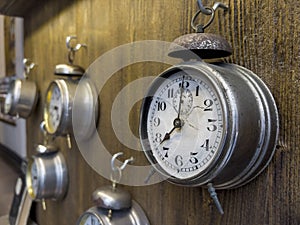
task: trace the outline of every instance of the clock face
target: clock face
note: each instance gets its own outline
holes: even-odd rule
[[[150,149],[151,153],[147,155],[152,164],[158,163],[160,171],[176,179],[190,179],[198,175],[212,165],[222,149],[225,134],[226,124],[223,105],[219,93],[216,89],[216,84],[206,75],[192,70],[178,71],[170,73],[164,77],[160,77],[158,81],[153,84],[149,92],[151,96],[145,99],[143,106],[140,129],[143,147],[146,152]]]
[[[80,221],[79,225],[100,225],[104,224],[99,220],[100,219],[93,214],[89,213],[88,213],[84,215]]]
[[[56,83],[51,83],[46,96],[46,102],[44,116],[47,131],[52,134],[55,133],[59,126],[62,118],[63,106],[62,95],[61,91]]]

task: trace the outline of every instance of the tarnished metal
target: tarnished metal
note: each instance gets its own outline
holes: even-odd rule
[[[170,47],[169,52],[169,56],[178,58],[189,59],[193,59],[197,58],[206,59],[226,57],[232,55],[232,48],[228,41],[221,36],[209,33],[193,33],[191,34],[184,35],[174,40]]]
[[[199,9],[194,15],[191,21],[191,26],[197,33],[188,34],[181,36],[173,41],[170,47],[169,52],[169,56],[177,58],[181,58],[185,60],[196,59],[205,59],[220,58],[230,56],[232,53],[232,48],[228,41],[222,37],[218,35],[209,33],[204,33],[205,28],[207,28],[213,21],[215,16],[215,12],[218,8],[222,8],[224,10],[228,10],[228,6],[222,3],[218,2],[214,4],[212,8],[202,6],[202,1],[198,1]],[[196,23],[198,16],[202,13],[210,16],[209,20],[205,25]]]

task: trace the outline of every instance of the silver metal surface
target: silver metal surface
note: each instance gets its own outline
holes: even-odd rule
[[[244,68],[237,65],[224,63],[208,64],[204,62],[188,62],[172,67],[161,74],[165,78],[169,77],[178,70],[182,70],[190,72],[200,77],[211,80],[214,88],[214,92],[220,97],[224,116],[227,126],[227,131],[223,140],[223,144],[218,150],[218,155],[208,168],[193,178],[183,180],[172,177],[168,179],[172,183],[189,186],[204,186],[210,183],[217,189],[237,188],[247,183],[260,174],[270,161],[274,153],[277,141],[279,128],[279,120],[278,113],[275,102],[270,91],[259,77],[252,72]],[[148,159],[157,171],[164,175],[168,175],[159,165],[153,156],[147,138],[142,143],[143,149]],[[141,115],[140,132],[140,136],[145,138],[145,134],[142,127],[146,127],[146,121],[143,117],[148,109],[142,108]]]
[[[87,139],[94,133],[95,129],[95,124],[98,118],[98,96],[94,86],[88,78],[84,78],[80,80],[64,79],[57,79],[51,82],[46,92],[46,98],[44,106],[44,118],[46,129],[49,134],[54,134],[58,136],[62,135],[63,136],[70,134],[75,133],[77,138],[83,139]],[[48,97],[51,93],[52,86],[57,86],[60,90],[62,101],[62,115],[57,130],[51,130],[49,125],[50,107],[50,98]]]
[[[38,144],[37,146],[36,144],[36,149],[35,149],[37,153],[42,154],[44,154],[56,152],[59,150],[54,146],[50,145],[44,145]]]
[[[132,207],[128,209],[122,210],[117,210],[113,211],[112,218],[108,218],[108,210],[106,209],[102,209],[98,207],[93,207],[86,211],[78,220],[76,224],[79,225],[88,225],[90,224],[85,222],[91,215],[98,219],[100,225],[150,225],[150,223],[142,208],[140,207],[138,203],[133,200],[132,203]]]
[[[97,207],[108,209],[119,210],[123,209],[130,208],[132,204],[131,196],[129,192],[122,189],[117,188],[117,187],[113,188],[113,186],[105,186],[100,188],[99,188],[93,193],[92,198]]]
[[[59,64],[57,65],[56,65],[54,73],[55,75],[72,76],[82,76],[85,72],[85,70],[81,67],[77,65],[67,64]]]
[[[80,79],[80,81],[77,86],[75,94],[73,97],[74,103],[73,101],[72,118],[72,122],[73,128],[71,133],[75,134],[76,138],[82,140],[86,140],[94,134],[97,122],[99,118],[99,105],[98,93],[94,85],[90,79],[86,77]]]
[[[32,199],[36,200],[51,199],[57,200],[62,199],[65,195],[67,191],[68,185],[68,172],[66,163],[62,153],[58,152],[50,154],[40,154],[32,157],[28,164],[26,176],[26,183],[28,192]],[[37,172],[36,177],[32,178],[32,168],[35,163]],[[37,181],[33,181],[34,178]],[[37,187],[33,187],[34,184]]]
[[[38,94],[37,87],[35,83],[35,82],[30,81],[26,80],[16,79],[10,82],[8,93],[5,100],[4,107],[4,113],[8,114],[12,116],[16,116],[17,115],[23,118],[28,118],[35,107],[38,99]]]

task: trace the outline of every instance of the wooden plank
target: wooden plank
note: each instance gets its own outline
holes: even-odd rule
[[[296,0],[282,1],[261,0],[249,1],[227,0],[230,10],[228,14],[218,11],[215,22],[205,31],[221,34],[233,44],[234,53],[229,61],[242,65],[258,74],[266,83],[274,95],[280,114],[280,135],[277,151],[267,170],[251,183],[239,189],[219,191],[218,195],[225,211],[223,216],[219,215],[205,189],[180,187],[164,182],[154,185],[142,187],[123,186],[132,193],[133,197],[145,209],[152,225],[173,224],[199,225],[203,224],[228,225],[264,224],[281,225],[300,225],[300,181],[299,177],[300,159],[300,113],[299,103],[300,53],[300,3]],[[72,4],[66,0],[53,0],[27,15],[25,19],[25,55],[39,65],[30,79],[37,81],[42,96],[37,109],[27,123],[28,137],[28,153],[32,155],[34,143],[42,143],[43,136],[39,130],[39,124],[42,118],[43,105],[45,91],[50,81],[56,78],[52,73],[56,64],[66,62],[66,51],[64,42],[66,35],[77,34],[79,42],[88,43],[88,50],[79,52],[75,62],[86,67],[102,54],[122,44],[143,40],[158,40],[171,41],[181,35],[191,32],[190,20],[196,9],[196,1],[177,1],[173,0],[149,1],[128,0],[120,1],[113,0],[109,1],[76,1]],[[91,194],[96,188],[109,182],[91,169],[83,159],[73,138],[73,149],[68,151],[65,138],[58,138],[54,141],[60,148],[66,158],[70,172],[70,182],[68,194],[62,202],[47,202],[48,208],[45,213],[38,206],[37,215],[39,224],[48,225],[58,224],[63,225],[74,224],[81,213],[93,205],[90,199]],[[133,65],[123,69],[111,77],[99,95],[101,103],[98,131],[106,146],[111,152],[124,151],[126,156],[133,155],[139,164],[144,166],[147,162],[142,152],[133,151],[120,143],[114,133],[111,123],[111,107],[118,92],[133,80],[150,75],[157,75],[167,67],[149,63]],[[130,118],[131,129],[137,134],[140,103],[137,103],[131,113]],[[209,19],[203,16],[200,21]],[[131,101],[128,95],[126,101]],[[211,1],[204,1],[206,5]]]

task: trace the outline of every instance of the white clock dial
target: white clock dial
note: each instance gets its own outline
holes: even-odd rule
[[[80,223],[80,225],[102,225],[102,224],[96,216],[92,214],[87,214],[86,217],[84,217]]]
[[[52,83],[47,93],[46,100],[46,107],[45,120],[47,129],[50,133],[54,133],[57,130],[61,120],[62,116],[63,107],[62,94],[59,88],[56,84],[57,83]]]
[[[223,144],[224,135],[225,131],[223,110],[220,99],[214,88],[212,82],[204,76],[198,76],[191,71],[190,73],[179,71],[166,78],[154,92],[152,100],[149,106],[146,124],[148,141],[154,158],[162,169],[169,175],[178,179],[190,179],[202,172],[211,165],[218,154],[218,150]]]

